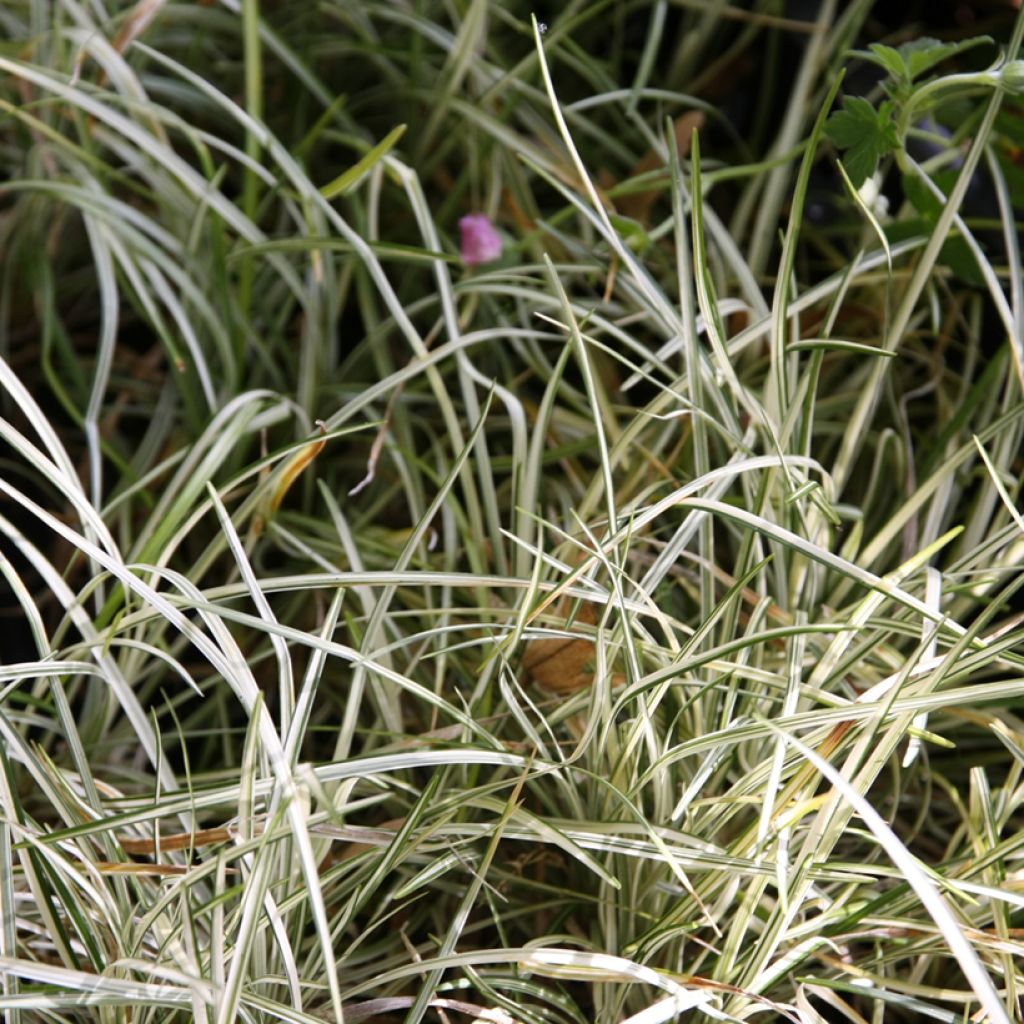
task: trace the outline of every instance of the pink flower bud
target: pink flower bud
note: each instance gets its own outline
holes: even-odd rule
[[[461,257],[465,265],[474,266],[496,260],[501,256],[503,243],[501,237],[488,217],[484,214],[470,214],[460,218],[459,225],[461,236]]]

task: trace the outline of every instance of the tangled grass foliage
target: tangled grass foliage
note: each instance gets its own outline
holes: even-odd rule
[[[675,1019],[1020,1021],[1024,792],[1021,463],[1024,300],[1018,237],[1024,114],[1015,77],[1024,18],[997,7],[980,45],[915,44],[909,23],[882,38],[881,3],[821,1],[804,21],[771,4],[569,2],[538,24],[524,5],[483,0],[293,4],[10,0],[0,12],[0,356],[0,551],[7,633],[0,674],[0,1002],[7,1021],[256,1022],[483,1020],[503,1024],[652,1024]]]

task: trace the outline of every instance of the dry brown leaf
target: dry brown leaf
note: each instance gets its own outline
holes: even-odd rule
[[[592,685],[594,673],[595,642],[586,637],[552,637],[533,640],[527,644],[522,664],[532,680],[547,690],[561,694],[568,694]],[[592,604],[583,604],[573,621],[593,626],[597,621],[597,612]]]
[[[165,4],[167,0],[140,0],[134,7],[118,33],[112,42],[113,48],[118,52],[123,54],[127,49],[149,26]]]
[[[183,876],[196,869],[188,866],[168,864],[148,863],[126,863],[96,862],[95,867],[103,874],[168,877]],[[227,872],[233,874],[237,873],[237,869],[227,868]]]
[[[146,855],[156,853],[158,849],[164,851],[191,849],[211,844],[229,842],[235,837],[233,831],[226,827],[195,830],[195,832],[177,833],[161,837],[158,844],[156,839],[122,836],[118,837],[119,844],[126,853],[133,855]]]

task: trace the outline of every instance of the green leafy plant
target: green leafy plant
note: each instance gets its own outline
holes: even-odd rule
[[[944,43],[928,37],[916,39],[897,48],[877,43],[852,55],[880,66],[887,74],[881,86],[887,98],[876,106],[863,97],[845,97],[842,110],[831,115],[826,124],[826,133],[844,154],[844,166],[854,187],[858,188],[874,174],[880,160],[892,153],[905,171],[906,165],[903,157],[909,130],[941,100],[947,102],[959,95],[983,89],[1003,88],[1016,95],[1024,91],[1024,62],[1017,60],[1003,61],[987,71],[921,78],[929,71],[949,58],[993,41],[990,37],[981,36],[954,43]]]
[[[896,101],[887,99],[877,108],[866,99],[859,97],[846,97],[842,110],[832,114],[826,123],[826,131],[831,139],[844,153],[844,166],[854,187],[858,187],[875,173],[880,160],[896,150],[901,143],[895,119]]]

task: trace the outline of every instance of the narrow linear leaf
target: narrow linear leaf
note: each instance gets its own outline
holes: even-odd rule
[[[321,196],[328,200],[347,194],[353,190],[362,180],[387,154],[398,142],[406,131],[407,125],[399,124],[382,140],[374,146],[354,165],[331,182],[320,189]]]

